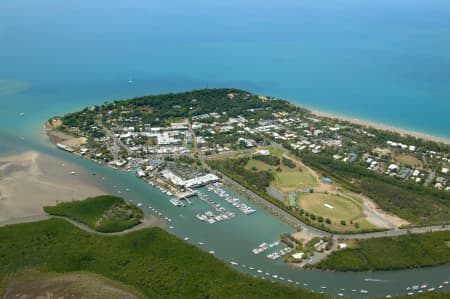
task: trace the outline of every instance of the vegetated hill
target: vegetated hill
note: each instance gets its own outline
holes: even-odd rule
[[[334,252],[324,260],[313,266],[319,269],[341,271],[389,270],[408,268],[414,268],[444,264],[450,262],[450,231],[419,234],[413,234],[390,238],[390,237],[377,238],[357,241],[354,247]]]
[[[55,206],[50,206],[44,207],[44,211],[52,215],[63,216],[67,217],[85,224],[97,231],[110,233],[122,231],[140,223],[143,217],[143,211],[134,205],[127,203],[121,198],[108,195],[104,195],[85,199],[81,201],[76,201],[59,203]]]

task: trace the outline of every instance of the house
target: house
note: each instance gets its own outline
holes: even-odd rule
[[[270,155],[270,151],[269,150],[261,149],[257,151],[258,154],[266,156]]]

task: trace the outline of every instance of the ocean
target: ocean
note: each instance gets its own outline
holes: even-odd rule
[[[263,242],[272,241],[291,229],[261,209],[253,216],[240,216],[232,221],[212,226],[196,221],[195,214],[205,209],[201,202],[180,210],[169,203],[167,196],[130,174],[111,169],[55,149],[42,134],[43,123],[51,117],[107,101],[148,94],[217,87],[233,87],[282,98],[306,107],[444,137],[450,138],[450,2],[438,0],[361,1],[357,0],[316,1],[310,0],[267,1],[145,0],[114,1],[1,0],[0,5],[0,154],[33,149],[76,163],[91,173],[98,173],[93,182],[115,194],[119,192],[127,199],[143,203],[145,213],[152,214],[151,206],[173,219],[173,233],[180,237],[190,236],[192,243],[206,242],[205,250],[214,249],[218,257],[228,262],[232,260],[241,262],[238,270],[258,275],[241,264],[253,265],[263,270],[296,280],[311,289],[321,292],[323,284],[329,287],[326,292],[336,295],[340,288],[368,289],[371,295],[404,294],[407,286],[426,282],[433,286],[449,278],[448,266],[416,270],[369,273],[326,273],[296,269],[251,253],[251,249]],[[375,282],[367,278],[381,279],[386,282]]]
[[[208,1],[204,0],[184,1],[110,1],[2,0],[0,7],[0,127],[9,129],[17,127],[16,113],[27,110],[36,122],[20,120],[25,131],[49,116],[108,100],[138,95],[210,87],[236,87],[287,99],[307,107],[445,137],[450,137],[450,2],[437,0],[360,1],[356,0],[312,1]]]

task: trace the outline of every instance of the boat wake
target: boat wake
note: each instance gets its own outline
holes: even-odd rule
[[[378,279],[372,278],[365,278],[364,281],[371,282],[389,282],[389,280]]]

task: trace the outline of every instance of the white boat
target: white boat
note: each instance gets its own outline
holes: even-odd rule
[[[204,245],[206,243],[202,242],[198,242],[199,245]]]
[[[232,261],[230,261],[230,264],[235,265],[235,266],[240,265],[236,262]]]
[[[26,114],[24,112],[20,112],[19,115],[20,116],[24,116]]]
[[[196,218],[200,220],[201,221],[203,221],[207,219],[207,217],[205,215],[201,214],[196,214]]]
[[[216,251],[212,250],[208,252],[211,254],[215,254],[215,252]]]
[[[169,200],[173,205],[178,207],[181,206],[182,206],[182,204],[178,199],[174,198],[173,198]]]
[[[189,240],[189,237],[185,237],[184,239],[185,241]]]
[[[142,203],[138,203],[137,206],[138,207],[140,207],[144,205]]]

